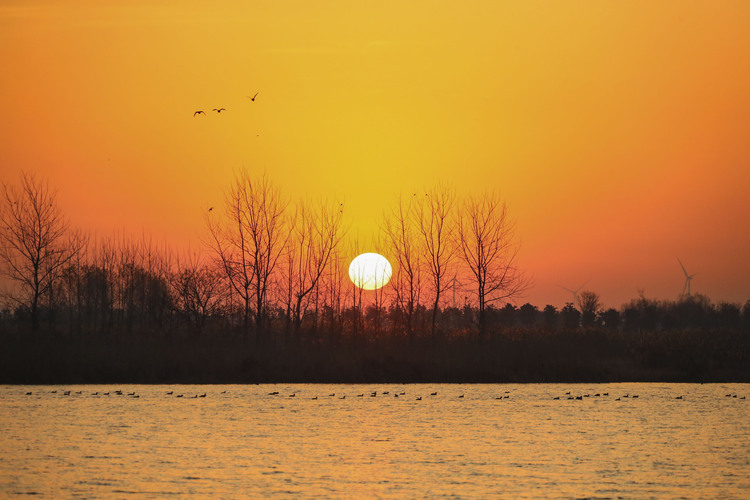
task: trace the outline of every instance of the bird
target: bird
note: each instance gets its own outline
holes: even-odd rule
[[[253,95],[255,96],[249,97],[251,96],[245,96],[248,97],[251,101],[255,101],[255,100],[258,94],[258,92],[257,92]]]
[[[215,111],[220,114],[221,112],[227,110],[224,108],[213,108],[213,111]]]
[[[422,397],[420,396],[416,398],[417,401],[422,400]]]
[[[433,392],[429,395],[434,396],[438,395],[437,394],[437,392]]]
[[[204,393],[199,396],[200,398],[204,398],[206,397],[206,393]]]
[[[210,212],[214,209],[213,205],[212,207],[209,207],[208,211]],[[224,392],[226,392],[225,390]]]
[[[268,394],[269,395],[277,395],[280,393],[277,391],[275,391]]]
[[[459,398],[464,398],[464,394],[462,394],[457,397]]]
[[[183,394],[179,394],[175,397],[180,398],[184,397],[183,396]]]
[[[196,116],[200,114],[204,114],[205,116],[205,112],[201,110],[197,110],[199,111],[195,111],[193,116],[195,117]]]
[[[173,393],[173,391],[170,391],[165,394],[169,395],[172,395]]]
[[[32,395],[32,392],[27,392],[26,395],[29,396],[27,395]]]

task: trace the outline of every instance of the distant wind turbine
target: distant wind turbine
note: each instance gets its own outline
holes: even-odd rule
[[[452,302],[453,302],[452,306],[455,310],[456,306],[456,292],[457,284],[459,289],[462,289],[463,285],[463,283],[457,279],[457,275],[454,275],[453,279],[451,280],[452,296]]]
[[[691,281],[695,274],[690,275],[678,257],[677,259],[685,275],[686,280],[682,292],[682,296],[691,296]]]
[[[590,281],[590,278],[589,278],[575,290],[565,287],[560,287],[567,291],[573,294],[573,305],[577,307],[577,295],[580,290]]]

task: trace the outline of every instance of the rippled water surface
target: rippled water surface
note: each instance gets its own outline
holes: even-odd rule
[[[410,385],[14,386],[0,387],[0,496],[31,495],[43,498],[72,497],[158,497],[175,496],[327,498],[391,497],[524,498],[750,498],[750,399],[750,385],[620,384],[594,385],[548,385]]]

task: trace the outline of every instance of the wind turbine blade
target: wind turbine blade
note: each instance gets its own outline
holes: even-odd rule
[[[677,258],[678,262],[679,262],[682,269],[686,277],[688,277],[688,273],[679,258]]]
[[[582,289],[591,279],[590,277],[574,291],[576,292],[576,293]]]

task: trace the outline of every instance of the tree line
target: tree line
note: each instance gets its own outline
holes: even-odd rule
[[[706,296],[685,296],[673,301],[657,301],[641,296],[617,309],[603,307],[596,292],[584,291],[559,310],[550,304],[541,309],[531,304],[513,305],[530,284],[516,263],[518,248],[508,206],[492,192],[461,197],[445,184],[399,197],[384,214],[374,250],[388,257],[394,269],[390,284],[374,292],[357,289],[348,278],[348,261],[364,249],[344,227],[345,206],[337,201],[290,200],[266,175],[255,176],[239,171],[228,187],[223,205],[204,212],[206,232],[201,252],[178,253],[147,238],[95,238],[73,227],[58,205],[54,188],[31,173],[22,173],[17,183],[4,183],[0,213],[0,270],[4,277],[0,333],[24,360],[44,346],[55,346],[49,357],[72,345],[97,346],[116,358],[131,349],[133,359],[142,356],[145,344],[163,353],[177,345],[183,360],[192,359],[191,351],[221,347],[213,364],[220,365],[222,357],[235,360],[232,379],[251,372],[255,378],[285,372],[261,367],[260,359],[270,354],[288,361],[293,351],[303,359],[319,348],[320,363],[343,348],[355,359],[378,344],[383,351],[379,362],[407,352],[423,367],[450,366],[452,356],[473,364],[467,349],[483,360],[488,346],[506,346],[482,373],[496,373],[510,341],[548,350],[566,335],[580,334],[573,343],[591,338],[592,332],[633,356],[633,339],[654,343],[648,334],[661,332],[660,342],[677,332],[717,339],[719,330],[735,354],[745,359],[750,325],[750,300],[743,305],[724,303],[713,305]],[[367,378],[366,362],[351,370]],[[429,360],[423,353],[442,348]],[[286,365],[286,373],[296,373],[297,368]],[[506,368],[518,360],[506,359]]]

